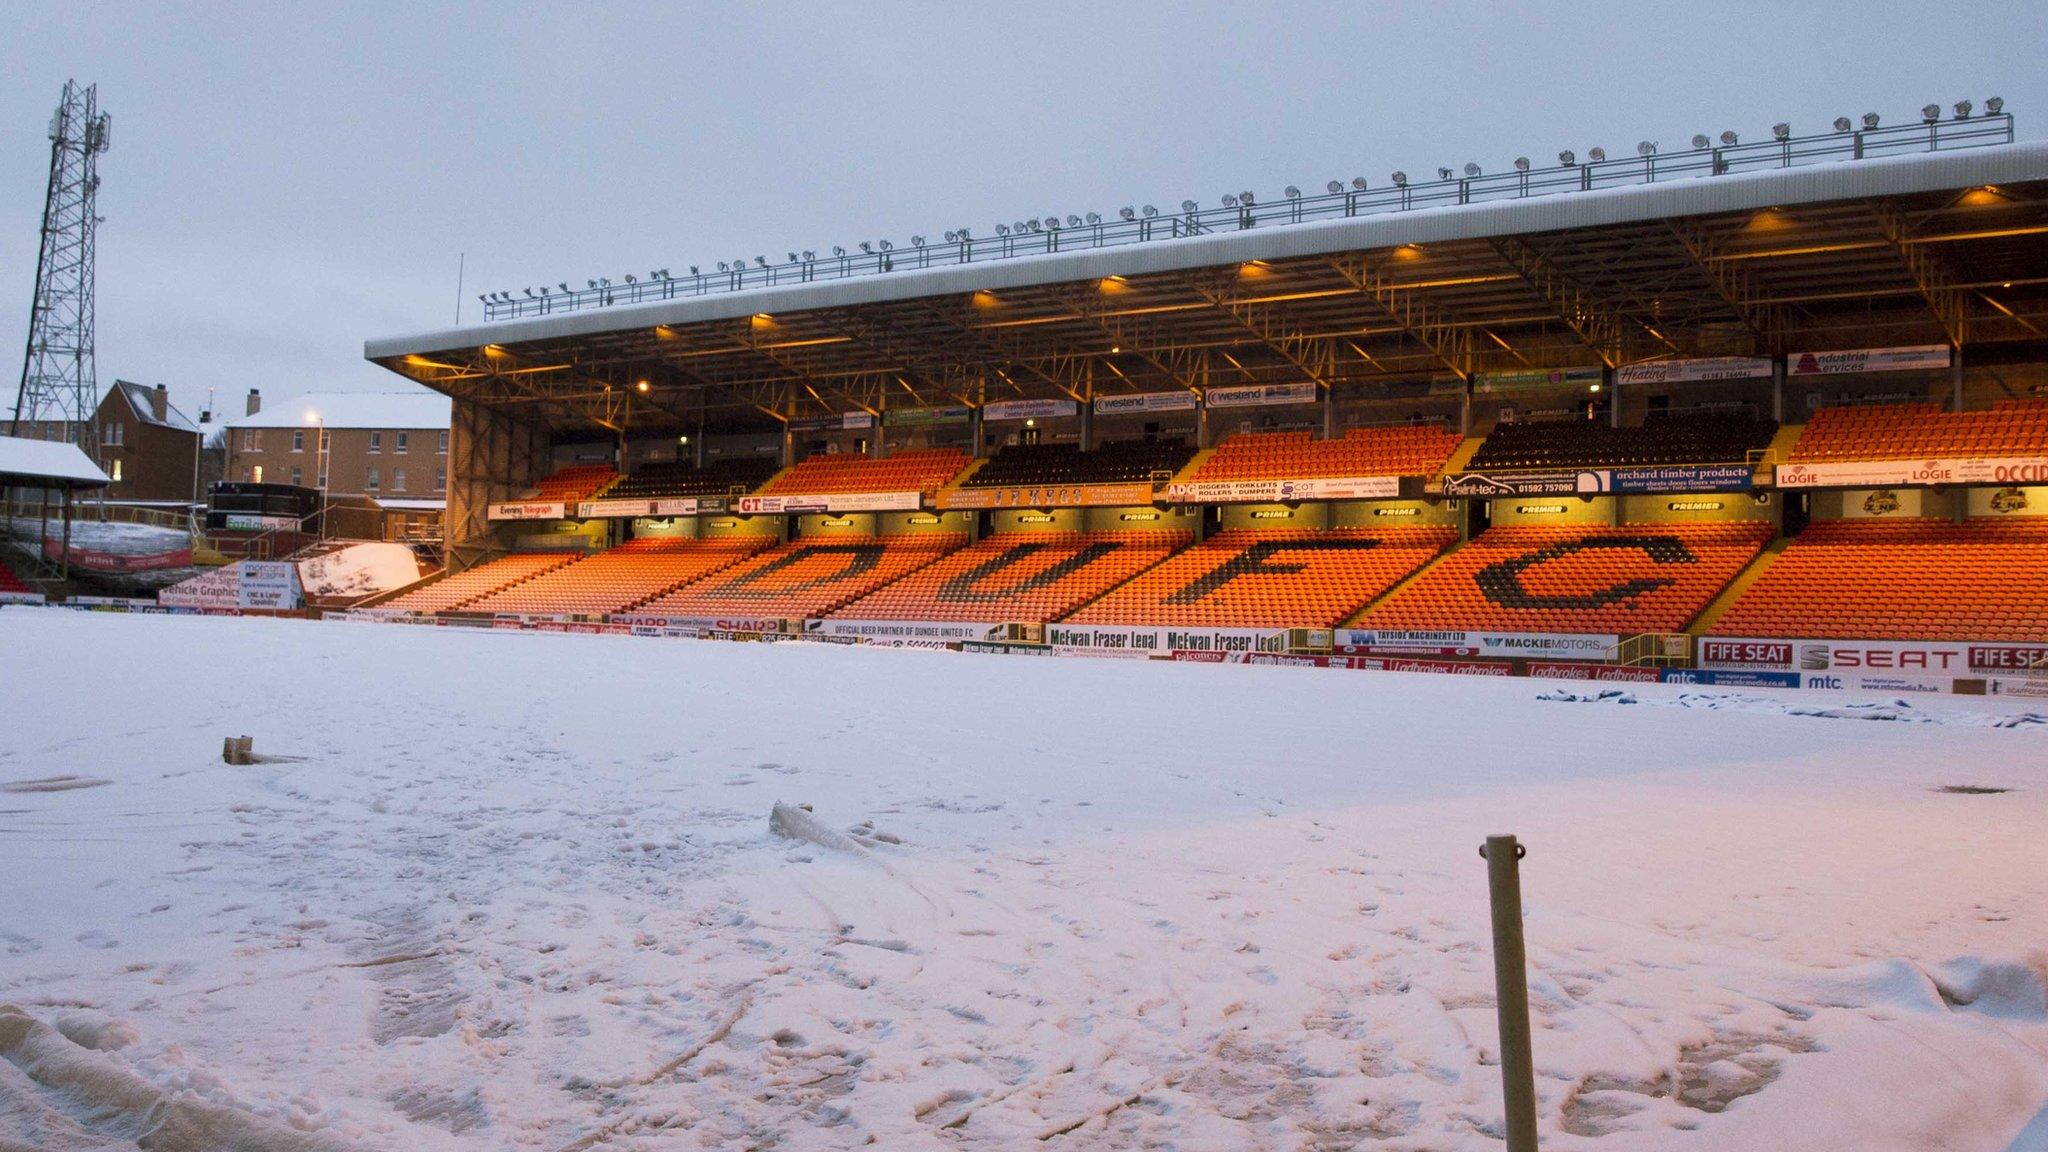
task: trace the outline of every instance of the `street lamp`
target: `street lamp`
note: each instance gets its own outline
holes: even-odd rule
[[[324,417],[316,410],[308,410],[305,415],[307,422],[315,426],[316,438],[316,486],[320,494],[319,506],[322,538],[325,530],[324,512],[327,501],[328,478],[326,468],[327,437],[324,426]]]

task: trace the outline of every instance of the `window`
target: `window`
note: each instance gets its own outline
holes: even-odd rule
[[[104,445],[113,446],[121,446],[124,442],[124,426],[118,422],[111,422],[103,428],[102,440]]]
[[[298,467],[291,468],[291,484],[295,486],[302,486],[302,470]]]
[[[394,434],[395,439],[394,448],[394,453],[408,453],[409,432],[397,430]]]
[[[381,453],[382,449],[382,431],[372,431],[369,433],[368,448],[368,453]]]
[[[326,452],[331,450],[331,433],[323,428],[320,434],[319,448],[321,452]]]
[[[264,478],[264,469],[261,465],[251,467],[251,478],[254,483],[262,483]]]
[[[291,451],[295,453],[300,453],[304,451],[305,438],[303,430],[293,430]]]
[[[437,453],[445,455],[448,449],[448,444],[449,434],[445,429],[438,433]]]
[[[120,482],[123,478],[123,461],[117,458],[112,461],[111,481]]]
[[[323,490],[327,488],[328,484],[328,477],[327,472],[323,471],[319,473],[316,482],[316,486]]]
[[[394,469],[393,476],[392,491],[404,491],[406,488],[406,471],[403,469]]]
[[[380,473],[378,469],[373,468],[368,470],[366,482],[366,490],[374,492],[380,490]]]
[[[435,491],[441,491],[445,490],[446,484],[446,473],[445,469],[437,469],[436,473],[435,486]]]
[[[261,429],[245,428],[243,432],[242,447],[244,451],[262,451]]]

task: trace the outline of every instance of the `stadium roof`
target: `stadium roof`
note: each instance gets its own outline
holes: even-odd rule
[[[319,423],[330,429],[447,429],[450,425],[450,401],[444,396],[428,391],[303,394],[269,406],[259,412],[226,421],[226,428],[304,428],[315,423],[308,413],[319,413]]]
[[[104,487],[112,483],[107,475],[77,446],[69,442],[0,436],[0,486],[64,488],[68,489]]]
[[[447,394],[535,412],[558,424],[604,426],[682,424],[712,411],[802,416],[850,410],[1304,380],[1340,384],[1633,362],[1660,358],[1926,343],[1969,346],[2048,340],[2048,144],[2032,143],[1828,163],[1290,224],[573,311],[368,342],[367,357]]]

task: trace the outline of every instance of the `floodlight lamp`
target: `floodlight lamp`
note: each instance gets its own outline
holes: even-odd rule
[[[1150,219],[1158,216],[1158,210],[1154,205],[1146,204],[1141,207],[1140,211],[1143,218]]]
[[[956,243],[958,239],[958,233],[950,230],[944,233],[944,240],[948,243]]]
[[[1011,224],[1011,231],[1016,234],[1021,234],[1031,229],[1030,225],[1022,220]]]
[[[912,235],[911,240],[913,248],[923,248],[926,244],[926,237],[922,235]]]
[[[1773,125],[1772,131],[1774,138],[1781,141],[1789,139],[1791,132],[1791,125],[1787,122],[1779,122]]]
[[[1221,201],[1225,207],[1236,207],[1237,203],[1236,195],[1227,193],[1222,196]]]
[[[637,283],[636,277],[632,274],[626,274],[624,277],[624,281],[628,284],[632,284]]]
[[[885,239],[879,242],[880,251],[887,252],[893,251],[894,246],[892,241]]]
[[[803,261],[810,262],[815,260],[815,250],[806,250],[802,252]]]
[[[550,295],[550,290],[543,285],[539,290],[540,295],[544,298]]]
[[[1530,160],[1525,156],[1518,156],[1513,162],[1514,168],[1519,172],[1527,172],[1530,168]]]
[[[846,254],[844,246],[834,245],[831,250],[834,256],[843,258]]]
[[[787,253],[787,262],[792,264],[800,262],[798,253],[792,251]]]
[[[859,243],[859,247],[862,252],[871,254],[873,250],[872,243],[864,241]]]
[[[1078,215],[1070,214],[1066,218],[1066,223],[1068,227],[1080,227],[1084,221]]]
[[[1936,104],[1931,103],[1924,106],[1920,111],[1924,122],[1933,123],[1940,118],[1940,107]]]
[[[1987,115],[2001,115],[2004,104],[2002,97],[1993,96],[1985,101],[1985,110]]]
[[[1558,152],[1558,159],[1561,166],[1568,167],[1574,166],[1576,161],[1576,156],[1574,152],[1568,149]]]
[[[488,294],[479,294],[477,298],[480,302],[489,303],[490,301]]]
[[[719,272],[725,272],[729,271],[729,266],[727,262],[723,261],[719,261],[716,266]]]
[[[1198,207],[1197,202],[1190,200],[1184,200],[1181,204],[1182,212],[1191,213],[1196,212]]]
[[[1392,173],[1390,178],[1392,183],[1398,187],[1407,187],[1408,178],[1405,172],[1397,170]]]
[[[1087,213],[1086,220],[1091,225],[1097,224],[1101,222],[1101,216],[1097,213],[1092,211]]]
[[[1125,221],[1129,221],[1136,218],[1136,213],[1134,207],[1126,206],[1119,209],[1119,217]]]
[[[598,286],[598,282],[594,279],[589,279],[587,283],[589,289],[596,289]]]
[[[557,285],[561,291],[565,293],[571,292],[571,290],[565,282],[562,282]]]
[[[1640,156],[1647,157],[1654,156],[1657,151],[1657,146],[1654,142],[1645,140],[1640,142],[1637,147],[1637,151]]]
[[[1451,168],[1440,166],[1438,172],[1440,180],[1450,180],[1454,174]]]
[[[962,227],[956,230],[959,237],[963,242],[971,238],[971,230],[967,227]]]
[[[1971,116],[1973,109],[1973,104],[1970,100],[1964,99],[1953,104],[1956,119],[1967,119]]]
[[[1691,139],[1692,146],[1698,150],[1703,150],[1708,148],[1711,143],[1710,139],[1704,134],[1695,134]]]
[[[1056,232],[1061,228],[1061,223],[1059,217],[1055,216],[1044,217],[1044,226]]]
[[[650,390],[650,385],[649,381],[643,379],[636,382],[636,390],[644,394]]]
[[[696,276],[700,275],[700,271],[699,266],[691,265],[689,269],[691,275]]]
[[[1350,183],[1351,187],[1356,191],[1365,191],[1368,186],[1367,179],[1361,176],[1357,176],[1352,179]]]
[[[1732,147],[1737,145],[1739,138],[1737,133],[1732,130],[1725,130],[1719,134],[1719,139],[1721,144],[1726,147]]]
[[[1603,147],[1595,146],[1588,151],[1589,162],[1596,163],[1606,162],[1607,155]]]
[[[995,229],[996,232],[999,237],[1006,237],[1012,232],[1008,224],[998,224]]]
[[[531,286],[523,289],[524,294],[529,298],[533,298],[535,294]]]
[[[1034,218],[1026,222],[1029,230],[1033,232],[1040,232],[1043,228],[1043,223],[1039,218]]]
[[[1283,189],[1283,194],[1285,198],[1292,200],[1300,198],[1301,194],[1299,187],[1290,184]]]
[[[1239,202],[1243,206],[1249,207],[1255,203],[1254,194],[1250,191],[1241,191],[1238,195]]]
[[[1847,132],[1851,130],[1853,126],[1851,120],[1847,117],[1837,117],[1833,122],[1833,128],[1838,132]]]
[[[1862,120],[1862,125],[1865,130],[1874,130],[1879,126],[1880,120],[1878,114],[1871,112],[1863,115]]]
[[[1465,176],[1469,178],[1478,177],[1481,173],[1481,167],[1477,164],[1473,162],[1469,162],[1464,165],[1463,171]]]
[[[1326,183],[1326,192],[1333,195],[1341,193],[1343,189],[1343,185],[1341,181],[1335,180],[1331,180]]]

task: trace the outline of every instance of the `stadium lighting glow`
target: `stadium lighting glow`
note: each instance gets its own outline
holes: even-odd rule
[[[650,391],[650,381],[643,379],[636,382],[636,390],[644,394]]]
[[[309,410],[304,414],[305,422],[312,424],[318,424],[322,418],[317,411]]]
[[[1602,389],[1602,385],[1597,382],[1589,384],[1588,390],[1592,393],[1599,393]]]

